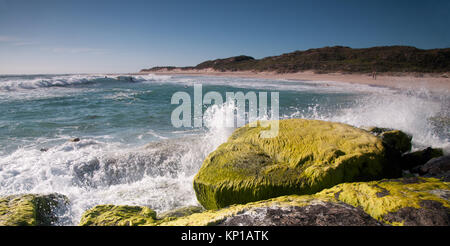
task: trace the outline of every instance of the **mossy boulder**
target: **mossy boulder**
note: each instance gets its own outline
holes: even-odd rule
[[[69,202],[66,196],[58,194],[41,195],[33,194],[26,194],[22,195],[12,195],[0,198],[0,226],[45,226],[54,225],[58,220],[58,213],[62,212],[66,209]]]
[[[279,120],[279,135],[273,138],[261,138],[260,133],[266,129],[260,126],[251,128],[247,125],[236,130],[225,144],[220,146],[205,159],[201,168],[194,179],[194,187],[198,201],[207,209],[223,208],[232,204],[241,204],[291,194],[312,194],[340,183],[380,179],[392,174],[392,168],[386,158],[386,151],[381,139],[366,131],[344,124],[315,120],[295,119]]]
[[[80,222],[80,226],[127,226],[148,225],[152,224],[156,222],[156,212],[151,209],[147,207],[142,206],[112,205],[97,205],[84,213]]]

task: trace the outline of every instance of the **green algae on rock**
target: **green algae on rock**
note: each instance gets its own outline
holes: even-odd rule
[[[171,218],[175,218],[187,216],[195,213],[199,213],[204,211],[205,210],[203,207],[197,206],[188,206],[184,207],[178,208],[171,210],[170,210],[158,215],[157,217],[158,219]]]
[[[397,179],[366,182],[349,183],[341,184],[312,195],[289,195],[251,203],[234,205],[217,210],[210,210],[181,217],[166,217],[160,220],[155,218],[154,211],[150,216],[140,213],[147,207],[136,207],[132,210],[127,210],[125,206],[104,205],[95,207],[84,214],[80,225],[134,225],[157,226],[201,226],[224,225],[383,225],[387,224],[396,225],[450,225],[449,219],[450,209],[450,183],[431,178],[403,178]],[[128,212],[118,215],[117,207],[121,207]],[[130,218],[140,223],[128,223]]]
[[[58,209],[64,209],[68,203],[67,197],[59,194],[40,195],[34,194],[26,194],[22,195],[12,195],[0,198],[0,226],[44,226],[53,225],[58,219],[56,214]]]
[[[375,180],[386,177],[386,173],[392,173],[385,155],[385,149],[381,139],[366,131],[344,124],[316,120],[294,119],[280,120],[278,137],[271,138],[260,138],[260,132],[266,128],[245,126],[236,130],[228,140],[208,156],[194,179],[194,187],[198,201],[207,209],[223,208],[232,204],[241,204],[291,194],[312,194],[340,183],[347,182]]]
[[[399,179],[368,182],[340,184],[330,189],[325,190],[315,195],[320,197],[327,196],[329,197],[334,196],[336,200],[343,202],[356,207],[360,207],[367,213],[374,218],[382,222],[394,225],[450,225],[450,204],[449,200],[450,186],[450,182],[443,182],[437,179],[431,178],[412,177]]]
[[[267,200],[250,203],[243,205],[235,205],[218,210],[211,210],[174,220],[161,223],[160,225],[217,225],[224,224],[227,220],[232,221],[234,217],[250,212],[254,212],[259,208],[291,208],[295,207],[300,208],[320,203],[331,204],[326,207],[330,209],[344,203],[359,208],[382,224],[399,225],[450,225],[450,183],[431,178],[424,178],[416,177],[366,182],[344,183],[322,191],[313,195],[292,195],[279,197]],[[370,220],[363,219],[359,223],[373,224]],[[354,215],[364,218],[359,212],[355,211]],[[330,216],[330,212],[324,213]]]
[[[148,225],[152,225],[156,220],[156,212],[151,209],[147,207],[141,206],[130,206],[124,205],[120,206],[112,205],[98,205],[88,210],[84,213],[80,222],[80,226],[125,226]]]
[[[386,128],[373,127],[369,127],[367,130],[373,134],[381,138],[386,146],[387,147],[391,149],[391,151],[398,152],[396,153],[401,154],[410,151],[412,146],[411,142],[412,138],[411,136],[399,130],[397,130]]]

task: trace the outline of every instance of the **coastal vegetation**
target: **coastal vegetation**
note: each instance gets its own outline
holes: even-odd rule
[[[408,46],[385,46],[357,49],[341,46],[334,46],[314,49],[310,49],[303,51],[296,51],[276,56],[272,56],[259,59],[244,55],[221,59],[211,60],[203,62],[195,66],[187,67],[177,67],[171,66],[142,69],[141,72],[155,72],[165,70],[171,71],[176,69],[185,70],[194,70],[211,69],[222,72],[239,71],[271,72],[282,73],[292,73],[310,70],[320,73],[340,72],[345,73],[369,73],[373,72],[412,73],[445,73],[450,71],[450,48],[442,49],[434,49],[426,50]]]

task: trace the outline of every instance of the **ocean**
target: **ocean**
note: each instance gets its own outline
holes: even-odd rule
[[[246,78],[168,75],[132,75],[132,79],[127,76],[95,74],[69,75],[0,75],[0,196],[25,193],[58,193],[66,195],[70,201],[70,209],[60,214],[59,225],[77,225],[84,211],[98,204],[135,205],[148,206],[159,212],[187,205],[198,205],[191,182],[206,156],[229,137],[234,128],[223,126],[223,111],[231,105],[225,103],[213,110],[204,107],[203,128],[186,127],[176,128],[171,124],[171,114],[178,105],[171,103],[172,95],[177,92],[187,92],[192,96],[194,84],[202,84],[203,93],[214,91],[224,95],[228,92],[279,92],[279,114],[281,118],[303,118],[342,122],[356,126],[375,126],[399,129],[413,135],[413,150],[430,146],[443,148],[446,153],[450,153],[450,97],[448,92],[432,92],[425,90],[402,90],[380,87],[342,83],[297,81]],[[71,142],[72,138],[80,138],[79,142]]]

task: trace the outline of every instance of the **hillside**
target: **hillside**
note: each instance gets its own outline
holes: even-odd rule
[[[348,47],[338,46],[313,49],[303,51],[297,51],[276,56],[267,57],[260,59],[255,59],[252,57],[243,55],[229,58],[212,60],[203,62],[193,67],[156,67],[141,70],[141,72],[151,72],[163,70],[172,70],[176,69],[189,70],[212,69],[219,71],[268,71],[282,73],[289,73],[312,70],[318,73],[335,72],[365,73],[374,71],[381,72],[406,72],[435,73],[450,72],[450,48],[425,50],[407,46],[388,46],[359,49],[355,49]]]

